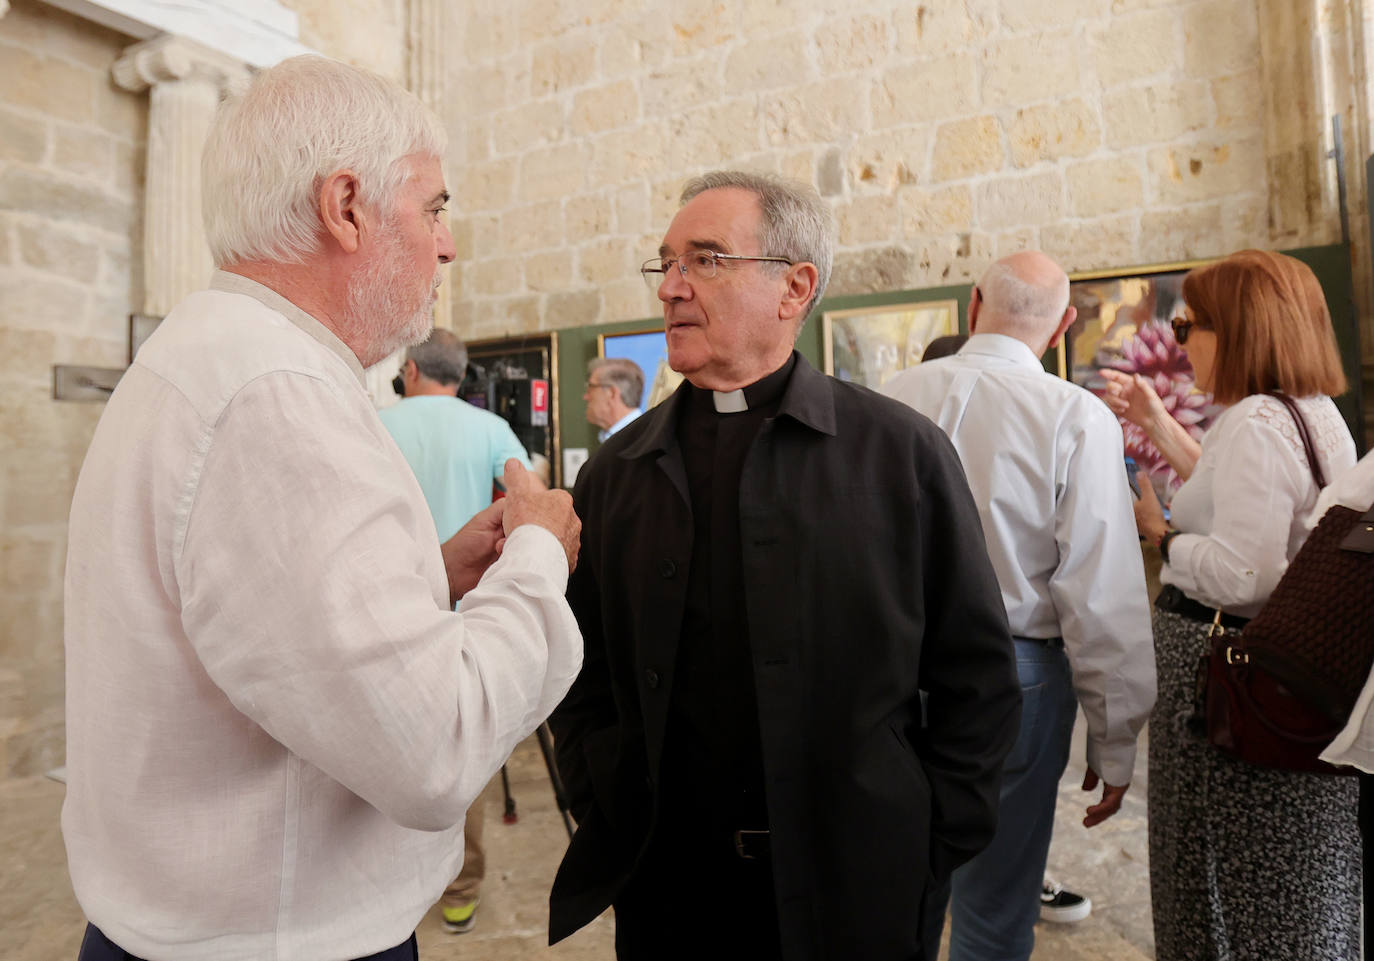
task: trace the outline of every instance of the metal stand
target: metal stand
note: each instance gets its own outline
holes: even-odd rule
[[[570,805],[563,782],[556,765],[551,732],[546,724],[541,724],[535,732],[557,805],[570,840],[573,836],[574,826],[570,813]],[[500,769],[504,799],[503,823],[514,825],[518,820],[515,800],[511,793],[507,769],[505,765]]]

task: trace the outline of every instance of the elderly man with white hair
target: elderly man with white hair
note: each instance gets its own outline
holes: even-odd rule
[[[363,368],[429,333],[439,267],[456,255],[443,217],[442,128],[418,100],[382,78],[320,58],[296,58],[264,72],[220,108],[206,147],[203,172],[207,230],[218,269],[209,288],[182,300],[144,345],[110,400],[83,465],[72,506],[66,587],[68,790],[63,825],[74,891],[90,923],[79,958],[214,961],[221,959],[413,960],[415,926],[460,867],[464,812],[511,751],[557,705],[581,665],[581,637],[563,595],[577,553],[579,525],[566,492],[546,491],[514,460],[505,467],[508,495],[441,545],[420,487],[363,390]]]
[[[934,420],[953,442],[968,477],[1013,633],[1023,697],[1020,735],[1005,767],[997,832],[990,846],[952,874],[950,960],[1029,958],[1052,830],[1058,780],[1066,767],[1077,699],[1088,721],[1085,792],[1103,782],[1102,799],[1087,808],[1084,825],[1090,827],[1117,813],[1132,777],[1138,737],[1155,699],[1155,678],[1150,616],[1119,427],[1108,409],[1086,390],[1045,372],[1038,358],[1061,338],[1076,317],[1065,271],[1040,252],[1024,251],[994,263],[973,290],[968,310],[969,339],[956,355],[902,371],[881,389]]]

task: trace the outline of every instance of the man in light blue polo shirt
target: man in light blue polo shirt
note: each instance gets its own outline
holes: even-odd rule
[[[505,462],[513,457],[529,468],[529,457],[507,422],[497,415],[472,405],[456,397],[468,366],[465,344],[451,331],[435,328],[426,341],[408,349],[401,374],[405,397],[378,414],[415,474],[434,519],[441,544],[493,499],[493,481],[503,476]],[[467,812],[464,837],[465,852],[462,870],[441,899],[441,909],[447,928],[459,934],[472,929],[486,862],[481,841],[486,790]]]

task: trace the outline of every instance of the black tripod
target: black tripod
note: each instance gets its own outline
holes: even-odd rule
[[[562,779],[558,771],[553,750],[552,736],[547,724],[541,724],[536,730],[536,735],[549,777],[554,796],[566,830],[571,840],[574,832],[574,827],[570,812],[570,805]],[[505,765],[500,769],[504,799],[503,823],[512,824],[518,820],[516,802],[511,793],[507,769]]]

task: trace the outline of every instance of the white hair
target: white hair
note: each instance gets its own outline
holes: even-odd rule
[[[375,204],[384,218],[391,212],[397,192],[409,173],[403,159],[412,155],[441,157],[446,137],[438,118],[413,95],[376,74],[317,56],[293,57],[259,74],[219,105],[202,157],[203,212],[207,237],[216,266],[252,261],[300,264],[319,248],[321,227],[317,194],[325,177],[347,168],[357,173],[362,203]]]
[[[1059,271],[1052,285],[1032,283],[1021,276],[1013,266],[1004,260],[993,263],[985,272],[978,285],[986,308],[991,308],[1000,317],[1010,322],[1059,320],[1069,306],[1070,292],[1068,277]]]

